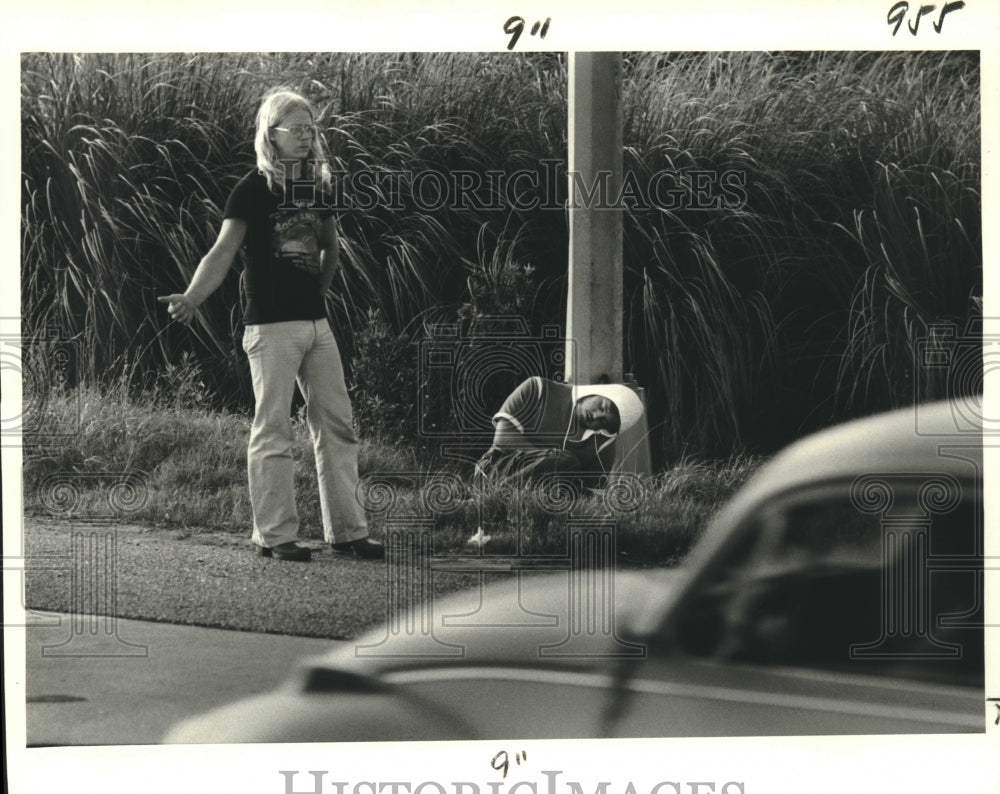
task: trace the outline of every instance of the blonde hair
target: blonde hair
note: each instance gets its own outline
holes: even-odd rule
[[[273,89],[264,96],[257,112],[254,146],[257,157],[257,168],[267,181],[268,187],[273,190],[276,183],[284,184],[284,164],[279,160],[277,152],[271,140],[270,132],[272,127],[278,126],[283,118],[298,110],[304,110],[308,112],[312,121],[315,122],[315,114],[311,104],[306,98],[290,89],[281,87]],[[314,166],[314,175],[317,187],[329,190],[332,178],[327,149],[322,134],[315,134],[312,139],[310,158]]]

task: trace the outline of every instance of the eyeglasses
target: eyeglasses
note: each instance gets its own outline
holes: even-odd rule
[[[313,137],[318,131],[316,125],[294,125],[290,127],[280,127],[276,126],[271,129],[279,131],[287,132],[297,137]]]

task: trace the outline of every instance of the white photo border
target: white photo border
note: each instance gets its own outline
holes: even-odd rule
[[[1000,141],[1000,103],[987,101],[1000,96],[1000,8],[991,0],[969,0],[935,33],[929,16],[918,37],[903,29],[893,37],[887,18],[891,0],[781,0],[690,3],[674,0],[645,3],[549,2],[545,3],[375,2],[360,4],[312,0],[289,4],[208,0],[148,3],[27,2],[5,11],[0,53],[0,100],[7,120],[20,118],[19,81],[21,51],[376,51],[504,50],[508,40],[501,27],[511,14],[552,19],[546,40],[524,37],[520,49],[570,50],[980,50],[982,72],[983,262],[997,262],[1000,209],[997,148]],[[747,793],[983,790],[996,783],[996,748],[1000,727],[974,736],[811,737],[787,739],[666,740],[420,744],[24,748],[24,629],[5,629],[6,772],[12,792],[209,792],[281,794],[287,790],[280,770],[298,770],[295,790],[312,791],[307,770],[329,770],[328,780],[364,781],[437,781],[450,788],[452,781],[472,781],[494,794],[486,782],[498,780],[489,761],[499,750],[525,751],[538,762],[533,771],[561,770],[589,793],[608,780],[607,794],[625,794],[630,783],[642,794],[664,780],[682,781],[685,794],[710,791],[687,784],[713,781],[715,793],[737,781]],[[15,318],[19,313],[20,186],[13,170],[7,174],[0,196],[4,273],[0,317]],[[3,448],[3,519],[5,538],[21,531],[19,450]],[[1000,640],[995,629],[987,632],[987,695],[1000,696]],[[17,577],[4,575],[5,626],[24,625]],[[987,556],[1000,556],[995,498],[987,488]],[[9,121],[0,137],[5,162],[20,162],[18,126]],[[996,317],[997,268],[984,267],[985,317]],[[986,449],[987,482],[998,470],[998,449]],[[997,389],[987,387],[985,415],[997,416]],[[1000,624],[1000,604],[987,600],[987,623]],[[2,399],[19,399],[19,394],[7,391]]]

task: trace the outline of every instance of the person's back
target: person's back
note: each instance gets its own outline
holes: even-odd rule
[[[613,465],[615,440],[621,431],[630,427],[642,416],[643,406],[635,392],[623,385],[573,385],[533,376],[521,383],[505,400],[493,418],[495,433],[491,448],[477,461],[476,472],[478,477],[494,481],[515,477],[523,479],[556,476],[575,479],[587,487],[600,487]]]

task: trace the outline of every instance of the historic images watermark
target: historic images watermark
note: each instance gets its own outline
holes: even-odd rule
[[[633,170],[624,170],[620,185],[615,185],[611,171],[599,171],[589,179],[579,172],[566,171],[562,160],[542,158],[534,169],[472,171],[459,169],[445,172],[434,169],[419,170],[360,169],[355,171],[330,171],[330,189],[321,196],[317,195],[314,162],[303,174],[297,161],[285,162],[286,171],[295,177],[286,183],[283,208],[291,208],[300,203],[316,204],[339,211],[377,209],[395,211],[414,209],[430,212],[446,209],[465,211],[484,211],[513,209],[518,211],[584,209],[645,211],[716,210],[737,210],[745,206],[748,200],[747,172],[737,169],[667,169],[644,173]],[[574,198],[568,201],[566,195],[569,185]]]
[[[916,432],[922,435],[966,435],[973,441],[984,436],[1000,435],[1000,418],[987,415],[983,397],[985,384],[988,378],[1000,371],[1000,335],[986,332],[986,326],[996,324],[994,319],[977,319],[964,326],[946,322],[931,324],[923,336],[915,342],[913,367]],[[935,424],[926,408],[926,393],[952,394],[951,421],[941,425]]]
[[[547,475],[531,483],[511,482],[502,486],[503,531],[514,535],[515,550],[499,556],[484,553],[483,546],[497,530],[482,505],[496,495],[494,486],[452,473],[402,470],[371,472],[359,483],[359,497],[369,515],[385,523],[387,548],[387,618],[384,637],[375,643],[355,646],[357,657],[465,657],[467,638],[507,628],[555,630],[539,634],[533,650],[537,656],[644,657],[646,646],[619,638],[616,633],[614,590],[617,525],[622,517],[638,509],[646,497],[646,482],[636,474],[614,471],[600,491],[586,490],[573,480]],[[560,381],[575,350],[553,325],[533,335],[522,317],[491,317],[470,330],[451,324],[435,326],[419,346],[418,434],[436,444],[442,458],[468,470],[489,445],[494,431],[491,420],[504,396],[524,380],[538,374]],[[480,596],[485,575],[502,571],[513,577],[515,585],[496,594],[504,603],[462,614],[438,614],[431,587],[432,577],[458,573],[480,573]],[[563,602],[542,613],[526,607],[526,576],[541,572],[558,572],[567,578]],[[478,553],[459,555],[437,552],[434,541],[435,524],[443,518],[466,524],[470,534],[477,529]],[[543,520],[564,538],[556,552],[540,553],[525,542],[532,521]],[[457,631],[462,643],[445,639]]]
[[[984,423],[980,397],[970,397],[946,428],[928,425],[929,412],[919,402],[914,408],[917,434],[939,433],[949,438],[945,456],[964,460],[969,476],[885,470],[859,476],[850,486],[846,514],[817,512],[816,519],[829,522],[828,535],[841,518],[866,532],[865,552],[875,549],[868,563],[881,570],[881,587],[865,605],[872,620],[858,624],[842,649],[845,660],[963,659],[983,624],[982,601],[984,570],[981,427]],[[563,642],[538,642],[536,655],[643,656],[645,647],[620,640],[615,633],[614,608],[615,544],[619,518],[639,508],[647,496],[648,482],[632,474],[611,479],[601,495],[603,513],[594,515],[592,496],[556,478],[535,483],[532,506],[565,521],[566,541],[564,554],[537,556],[518,548],[514,555],[517,576],[537,570],[564,571],[571,581],[559,615],[539,615],[524,607],[520,586],[503,609],[484,615],[435,615],[433,603],[416,610],[405,622],[402,611],[392,614],[381,642],[356,648],[358,656],[395,656],[399,638],[420,636],[421,642],[406,642],[403,654],[463,657],[466,647],[437,637],[439,628],[484,629],[566,627]],[[492,416],[498,405],[498,378],[509,385],[532,373],[558,373],[572,352],[553,326],[534,336],[517,317],[494,318],[483,331],[469,334],[454,324],[438,328],[420,345],[421,382],[434,396],[423,409],[442,399],[452,407],[450,426],[426,420],[420,427],[423,436],[436,439],[455,460],[471,461],[489,440]],[[433,553],[435,518],[465,509],[474,519],[477,494],[460,477],[416,472],[387,472],[365,479],[363,498],[369,511],[386,517],[391,538],[407,552],[390,559],[391,605],[418,605],[417,594],[429,595],[429,580],[455,563]],[[940,377],[956,381],[955,390],[974,394],[981,386],[981,329],[935,331],[935,337],[915,345],[916,355],[940,357]],[[514,487],[509,492],[510,516],[519,519],[524,492]],[[490,570],[489,559],[470,557],[462,570]],[[417,500],[403,498],[408,490],[421,494]],[[875,628],[871,635],[860,629],[862,625]],[[587,511],[578,510],[591,497]],[[483,526],[481,514],[473,525]]]
[[[78,345],[57,326],[47,326],[34,336],[22,333],[19,317],[2,317],[0,321],[0,377],[2,381],[2,409],[0,419],[0,446],[4,447],[5,456],[15,448],[21,449],[22,461],[36,455],[45,455],[47,451],[77,434],[80,427],[80,399],[71,387],[75,383],[79,356]],[[6,533],[3,560],[4,577],[17,580],[24,610],[23,621],[5,620],[4,628],[24,625],[29,627],[58,625],[59,619],[26,610],[23,594],[26,572],[43,568],[62,570],[71,568],[69,556],[28,556],[19,532]],[[53,405],[56,395],[64,402],[63,410],[56,410]]]
[[[564,773],[560,770],[541,770],[544,780],[488,781],[481,785],[474,781],[383,781],[369,780],[353,782],[326,778],[330,773],[326,770],[280,770],[278,774],[283,777],[283,794],[420,794],[514,794],[518,792],[534,794],[584,794],[592,791],[596,794],[686,794],[745,794],[745,783],[741,781],[718,781],[706,780],[692,781],[662,780],[650,785],[636,783],[630,780],[601,781],[584,783],[569,779],[559,780]]]
[[[109,523],[140,511],[149,499],[145,473],[105,471],[64,471],[45,474],[34,486],[40,508],[50,517],[72,522],[69,547],[63,555],[29,555],[24,552],[24,539],[20,538],[20,548],[5,550],[4,571],[26,576],[28,572],[49,569],[64,571],[68,582],[70,604],[64,639],[42,647],[42,656],[77,657],[147,657],[147,648],[120,638],[117,620],[118,531]],[[2,445],[21,447],[24,459],[49,456],[80,434],[82,415],[78,385],[79,343],[57,326],[50,326],[33,335],[6,332],[13,321],[3,320],[0,341],[5,393],[20,394],[20,400],[3,400]],[[26,626],[61,625],[64,620],[34,614],[24,605]],[[17,380],[21,389],[8,388]]]
[[[16,318],[0,318],[0,362],[7,398],[2,401],[3,409],[0,418],[0,444],[6,447],[20,447],[31,451],[60,443],[76,435],[80,426],[79,396],[72,389],[76,382],[80,356],[77,341],[68,337],[59,326],[48,326],[36,335],[8,332],[7,328],[17,322]],[[62,412],[57,422],[51,408],[51,399],[56,394],[74,404]],[[19,395],[21,400],[10,398]]]
[[[985,321],[979,318],[962,328],[953,323],[932,324],[913,346],[915,434],[949,439],[939,447],[939,456],[963,461],[974,475],[963,481],[948,472],[914,474],[901,465],[898,471],[873,473],[855,479],[851,489],[851,502],[857,513],[873,518],[881,528],[882,570],[879,636],[849,646],[850,659],[960,659],[971,651],[979,654],[983,651],[938,636],[949,629],[984,629],[985,571],[996,569],[996,560],[985,556],[983,440],[1000,432],[1000,423],[986,416],[983,395],[986,376],[1000,365],[1000,337],[984,333]],[[952,394],[948,414],[931,410],[926,393]],[[982,633],[973,633],[976,642],[982,642]],[[951,632],[949,638],[964,637]]]
[[[113,523],[143,510],[149,499],[147,475],[140,473],[96,472],[63,472],[47,475],[38,483],[39,503],[49,516],[69,522],[71,526],[68,553],[57,558],[33,559],[28,568],[57,567],[68,572],[69,605],[65,637],[41,647],[42,657],[111,658],[148,658],[148,646],[132,642],[121,636],[118,618],[119,531]]]
[[[882,562],[879,607],[880,621],[879,636],[849,645],[849,657],[854,660],[915,660],[960,659],[975,648],[966,647],[967,639],[982,643],[984,579],[982,496],[976,488],[947,473],[917,475],[902,472],[866,475],[854,481],[851,492],[852,505],[861,514],[873,517],[881,531]],[[967,449],[965,457],[971,467],[979,468],[980,462]],[[937,636],[942,630],[947,632],[947,639]],[[956,634],[955,629],[973,629]]]

